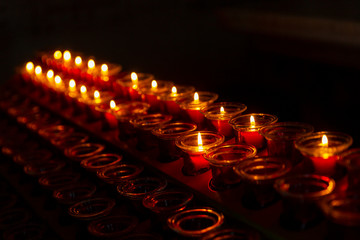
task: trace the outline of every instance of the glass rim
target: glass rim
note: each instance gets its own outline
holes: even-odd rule
[[[132,200],[142,200],[144,196],[154,192],[161,191],[165,189],[167,185],[167,181],[165,178],[153,177],[138,177],[140,178],[135,178],[127,181],[122,184],[118,184],[116,188],[118,193]],[[157,183],[155,187],[151,191],[141,192],[132,192],[136,186],[137,185],[139,185],[142,181],[145,182],[152,181],[155,183]]]
[[[152,134],[162,139],[168,140],[169,139],[174,139],[181,135],[189,133],[196,130],[197,129],[197,125],[193,123],[183,122],[168,122],[170,123],[166,123],[156,128],[152,129]],[[165,132],[168,128],[172,129],[170,128],[182,127],[183,125],[184,131],[182,132],[171,132],[167,133]]]
[[[234,166],[249,158],[256,157],[254,156],[258,153],[255,147],[251,145],[243,144],[229,144],[225,145],[221,145],[213,147],[207,149],[203,155],[204,157],[211,165],[216,166],[222,167],[227,166]],[[244,153],[236,159],[225,159],[221,157],[221,159],[217,159],[220,155],[225,154],[235,154],[235,153],[239,154],[240,152]],[[230,149],[236,149],[236,151],[232,150]],[[220,150],[227,150],[225,151],[219,151]]]
[[[225,137],[222,135],[216,132],[210,131],[193,131],[189,133],[179,136],[175,141],[176,146],[183,150],[183,151],[191,153],[201,153],[205,152],[209,148],[217,146],[221,144],[225,141]],[[204,136],[211,136],[215,138],[215,141],[212,142],[207,144],[203,143],[202,149],[203,150],[199,150],[199,146],[197,145],[187,145],[183,142],[188,138],[193,138],[194,136],[197,142],[197,138],[199,132],[200,133],[202,137],[203,142],[204,142]]]
[[[86,169],[90,171],[96,171],[99,169],[110,166],[115,165],[122,161],[123,157],[124,156],[112,153],[102,153],[104,154],[100,154],[94,155],[88,158],[83,159],[80,163],[81,166]],[[94,165],[94,163],[100,163],[103,161],[107,161],[109,163],[102,165]]]
[[[203,107],[214,102],[218,99],[219,95],[217,93],[205,91],[195,91],[198,93],[199,97],[199,102],[194,103],[194,96],[192,95],[181,98],[176,101],[177,104],[183,109],[195,110],[199,110]],[[204,99],[205,97],[205,101]]]
[[[162,80],[154,80],[158,83],[157,88],[153,89],[151,85],[152,80],[148,86],[148,83],[142,84],[138,89],[140,90],[138,90],[140,94],[149,94],[158,96],[164,93],[170,89],[174,86],[174,83],[170,81]]]
[[[138,84],[136,85],[140,85],[143,84],[147,82],[151,82],[154,78],[154,75],[149,73],[136,73],[138,78],[137,82]],[[119,78],[115,81],[122,86],[127,87],[132,87],[133,83],[131,79],[131,74],[129,71],[129,73],[124,76],[125,77]]]
[[[145,130],[151,130],[159,125],[167,123],[171,121],[173,117],[169,114],[156,113],[152,114],[140,115],[135,118],[130,119],[130,125],[131,123],[134,127]]]
[[[52,196],[59,202],[63,204],[73,204],[80,201],[90,197],[95,193],[97,189],[96,185],[90,183],[86,183],[79,182],[68,185],[67,185],[54,190]],[[84,192],[84,190],[86,190],[86,194],[79,196],[77,194],[73,194],[77,191]],[[72,198],[66,197],[65,195],[71,192],[70,196],[75,196]]]
[[[254,130],[258,131],[259,130],[263,127],[274,123],[278,121],[278,117],[272,114],[262,113],[251,113],[247,114],[239,114],[234,116],[229,120],[229,124],[233,127],[234,130]],[[267,118],[267,119],[264,123],[260,124],[259,123],[255,121],[255,126],[251,126],[250,122],[250,118],[252,115],[255,119],[260,117],[263,118]],[[244,119],[240,124],[235,121],[239,120],[240,119]],[[247,121],[245,121],[246,118]]]
[[[103,144],[95,143],[91,143],[87,142],[89,143],[84,143],[78,144],[72,147],[68,148],[65,149],[65,155],[68,157],[78,159],[83,159],[92,156],[101,152],[105,149],[105,146]],[[79,150],[80,151],[84,148],[91,148],[89,147],[94,147],[95,150],[89,153],[79,154]]]
[[[288,121],[290,122],[278,122],[262,127],[259,132],[262,135],[268,140],[295,140],[301,137],[309,135],[309,134],[313,133],[314,129],[315,128],[311,125],[306,123],[298,122],[292,122]],[[280,127],[293,129],[297,128],[295,129],[304,130],[302,131],[296,132],[300,135],[290,135],[292,134],[286,135],[282,135],[276,134],[272,131],[275,130]]]
[[[234,116],[238,115],[246,111],[247,107],[245,104],[237,102],[215,102],[217,103],[212,103],[208,105],[201,108],[200,111],[205,117],[211,120],[228,120]],[[224,107],[225,113],[220,113],[220,107]],[[216,109],[217,111],[214,110]]]
[[[355,148],[354,148],[346,150],[340,154],[340,158],[338,161],[338,163],[344,166],[349,170],[358,169],[360,169],[360,149],[359,147]],[[359,164],[357,165],[354,164],[354,161],[358,162]]]
[[[100,216],[100,215],[105,214],[111,211],[111,210],[115,205],[116,204],[114,199],[106,197],[95,197],[87,199],[86,199],[76,203],[72,205],[68,208],[68,214],[73,217],[80,219],[89,219]],[[97,207],[100,202],[104,206],[101,210],[91,213],[81,213],[78,208],[85,204],[88,205],[93,204],[97,202]]]
[[[129,164],[115,164],[117,165],[113,165],[106,167],[102,168],[97,171],[97,175],[98,177],[106,182],[112,182],[119,183],[126,180],[131,179],[139,175],[144,169],[145,168],[141,165]],[[115,169],[120,169],[123,168],[131,168],[135,171],[132,171],[132,173],[124,176],[118,177],[120,176],[112,177],[106,174],[109,171],[111,171]]]
[[[176,96],[173,92],[172,94],[171,88],[168,92],[163,93],[160,95],[159,96],[161,100],[168,101],[175,101],[178,99],[180,99],[192,94],[195,92],[195,87],[186,85],[172,85],[174,86],[178,89],[177,90]]]

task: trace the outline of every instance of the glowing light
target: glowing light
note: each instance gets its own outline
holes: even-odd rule
[[[255,127],[255,120],[254,116],[251,115],[250,118],[250,127],[253,128]]]
[[[61,51],[58,50],[54,52],[54,57],[57,61],[58,60],[62,58],[62,54]]]
[[[88,68],[90,69],[94,69],[95,67],[95,61],[92,59],[91,58],[88,62]]]
[[[131,75],[131,79],[133,84],[132,88],[135,89],[137,88],[138,81],[138,77],[136,73],[134,72],[132,72]]]
[[[152,89],[156,89],[157,87],[157,81],[156,80],[152,80],[151,85]]]
[[[328,147],[328,139],[326,135],[324,134],[322,137],[322,141],[321,146],[326,147]]]
[[[50,69],[50,70],[47,71],[47,76],[48,80],[51,80],[54,76],[54,71]]]
[[[114,100],[111,100],[110,103],[110,109],[115,109],[116,108],[116,104]]]
[[[222,105],[220,108],[220,114],[224,114],[225,112],[224,107]]]
[[[32,62],[28,62],[26,65],[26,69],[29,73],[33,71],[34,69],[34,64]]]
[[[203,149],[203,143],[202,138],[200,132],[198,132],[198,138],[197,136],[198,144],[198,148],[201,152]]]
[[[41,66],[36,66],[35,69],[35,73],[36,75],[40,75],[42,73],[42,69]]]
[[[172,94],[177,94],[177,89],[174,85],[171,90],[172,92]]]
[[[199,96],[197,92],[195,92],[194,95],[194,102],[197,102],[195,103],[199,102]]]
[[[82,85],[80,88],[80,91],[82,95],[86,94],[87,93],[87,89],[86,86]]]
[[[76,89],[76,83],[74,79],[70,79],[69,82],[69,87],[70,91],[75,91]]]
[[[101,68],[102,73],[107,73],[108,72],[108,68],[107,64],[103,64],[102,63]]]
[[[81,66],[82,62],[82,58],[79,56],[78,55],[75,59],[75,62],[76,66],[79,66],[77,67]]]
[[[69,62],[71,59],[71,55],[70,51],[66,50],[65,52],[64,50],[63,58],[65,62]]]
[[[57,85],[61,84],[62,80],[60,76],[58,75],[56,75],[54,79],[54,80]]]
[[[100,97],[100,92],[97,90],[95,90],[94,93],[94,99],[99,99]]]

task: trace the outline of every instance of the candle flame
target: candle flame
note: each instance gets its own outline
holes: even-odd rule
[[[65,52],[64,50],[63,58],[65,62],[67,62],[71,60],[71,55],[70,51],[66,50]]]
[[[87,89],[85,85],[82,85],[80,88],[80,90],[81,94],[85,94],[87,91]]]
[[[104,74],[105,73],[108,71],[108,67],[107,64],[102,64],[101,66],[101,70]]]
[[[47,76],[48,80],[51,80],[54,76],[54,71],[51,69],[47,71]]]
[[[100,92],[97,90],[95,90],[94,93],[94,97],[95,99],[99,99],[100,97]]]
[[[177,89],[174,85],[171,90],[173,92],[171,93],[175,95],[176,93],[177,95]]]
[[[75,90],[76,84],[75,80],[74,79],[70,79],[69,82],[69,86],[70,90]]]
[[[136,73],[134,72],[132,72],[131,75],[131,79],[133,82],[138,80],[138,77]]]
[[[92,59],[91,58],[88,62],[88,68],[90,69],[94,69],[95,67],[95,61]]]
[[[328,139],[326,135],[324,134],[322,137],[322,141],[321,146],[326,147],[328,147]]]
[[[197,102],[199,101],[199,96],[197,92],[195,92],[194,95],[194,101]]]
[[[253,115],[251,115],[250,118],[250,124],[252,128],[255,127],[255,119]]]
[[[28,62],[26,65],[26,70],[29,72],[33,71],[34,67],[34,64],[32,62]]]
[[[60,76],[58,75],[56,75],[54,79],[54,80],[57,85],[60,84],[61,84],[62,80]]]
[[[198,132],[198,138],[197,136],[198,142],[198,146],[199,150],[203,150],[203,143],[202,138],[200,132]]]
[[[35,73],[36,75],[40,75],[42,73],[42,69],[41,66],[36,66],[35,69]]]
[[[62,54],[60,50],[58,50],[54,52],[54,57],[57,61],[58,60],[62,58]]]
[[[114,100],[111,100],[110,103],[110,107],[111,109],[115,109],[116,108],[116,104]]]
[[[79,66],[82,64],[82,58],[79,56],[78,55],[75,59],[75,63],[78,67]]]
[[[152,89],[158,88],[157,87],[157,81],[156,80],[152,80],[151,85]]]
[[[224,114],[225,112],[224,107],[222,105],[220,108],[220,114]]]

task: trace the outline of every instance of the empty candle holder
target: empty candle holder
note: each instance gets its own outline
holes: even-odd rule
[[[336,167],[341,153],[350,147],[353,141],[352,137],[345,133],[324,131],[322,132],[316,132],[310,135],[305,136],[295,141],[295,146],[301,153],[301,154],[310,159],[312,163],[315,170],[315,173],[328,176],[338,176],[342,174],[342,173],[338,171],[340,169]]]
[[[347,171],[348,185],[347,190],[350,191],[359,191],[360,189],[360,148],[355,148],[344,151],[340,156],[339,163],[339,164],[345,167],[346,167]]]
[[[65,149],[65,155],[74,161],[81,162],[82,160],[90,157],[100,153],[104,150],[105,146],[101,144],[93,143],[83,143],[74,146],[70,148]]]
[[[158,159],[160,162],[170,162],[175,161],[181,158],[185,154],[176,146],[175,142],[176,138],[184,134],[186,134],[196,130],[197,126],[193,123],[177,122],[167,123],[159,127],[152,130],[152,134],[158,138],[159,146],[160,151]]]
[[[162,100],[159,96],[164,93],[171,90],[173,83],[169,81],[154,80],[152,81],[144,84],[140,87],[139,92],[140,92],[142,101],[149,103],[150,107],[149,111],[153,112],[157,112],[161,111],[162,108],[163,110],[163,104],[164,104]]]
[[[70,135],[74,132],[74,128],[70,126],[61,124],[59,125],[50,126],[43,128],[39,129],[38,134],[39,132],[39,135],[48,140],[57,139],[61,139]]]
[[[266,147],[266,140],[259,132],[260,129],[265,126],[277,122],[278,118],[275,116],[270,114],[256,113],[252,113],[254,114],[238,115],[230,119],[229,123],[234,129],[236,133],[236,137],[235,139],[237,143],[244,143],[255,146],[259,152]]]
[[[80,174],[78,173],[73,172],[69,171],[59,171],[57,172],[56,172],[44,175],[39,178],[38,181],[41,186],[47,189],[53,190],[70,185],[77,183],[80,179]]]
[[[137,132],[137,149],[143,151],[147,151],[153,149],[157,147],[157,143],[156,138],[152,135],[151,131],[155,128],[167,123],[171,121],[172,120],[172,116],[158,113],[159,114],[150,114],[137,116],[137,117],[130,120],[130,123],[133,125]]]
[[[180,99],[188,97],[193,96],[195,89],[194,87],[190,86],[177,85],[172,87],[171,90],[167,91],[163,93],[159,96],[162,101],[163,101],[164,105],[164,109],[161,110],[163,111],[170,114],[175,118],[173,119],[180,119],[181,117],[181,109],[178,103],[176,102],[180,100]]]
[[[80,162],[80,165],[88,171],[93,172],[95,172],[102,168],[103,168],[118,164],[120,163],[122,159],[122,155],[115,154],[111,154],[107,153],[109,154],[100,154],[92,156],[88,158],[84,159]]]
[[[176,139],[175,143],[177,147],[184,151],[187,155],[183,157],[184,163],[182,169],[183,174],[187,176],[194,176],[205,172],[209,170],[209,162],[204,159],[203,155],[207,149],[218,146],[224,142],[224,136],[220,134],[214,132],[208,131],[195,131],[190,133],[182,135]]]
[[[65,167],[66,165],[67,164],[63,161],[57,160],[48,160],[50,161],[42,162],[38,162],[26,164],[24,167],[24,172],[29,175],[32,176],[38,177],[46,174],[54,172],[59,171]]]
[[[335,187],[335,181],[331,178],[324,176],[309,174],[304,175],[290,176],[278,180],[275,182],[274,187],[278,193],[283,197],[283,211],[280,217],[280,223],[286,228],[296,230],[303,230],[315,226],[323,219],[323,215],[322,215],[318,205],[319,200],[332,193]]]
[[[205,121],[204,123],[205,118],[203,114],[200,112],[200,109],[214,102],[218,99],[218,94],[210,92],[205,92],[199,91],[201,92],[196,92],[192,95],[190,95],[180,99],[178,99],[177,103],[179,104],[180,108],[184,110],[186,113],[188,118],[192,121],[197,124],[199,129],[201,129],[205,128]]]
[[[224,102],[221,102],[217,103],[213,103],[205,107],[201,108],[200,112],[210,121],[213,127],[215,127],[216,131],[221,134],[225,136],[227,138],[231,138],[234,134],[232,126],[229,124],[229,120],[236,115],[238,115],[245,111],[247,108],[247,105],[240,103]]]
[[[274,156],[289,158],[294,166],[302,160],[301,155],[295,147],[295,141],[300,138],[308,135],[312,133],[315,129],[310,125],[305,123],[293,122],[279,122],[264,127],[260,130],[260,134],[266,138],[267,142],[268,156]]]
[[[210,167],[212,171],[212,178],[209,184],[212,189],[217,190],[222,190],[230,188],[235,186],[239,183],[241,178],[234,171],[234,167],[242,163],[246,159],[254,157],[257,153],[256,148],[250,145],[245,145],[238,144],[234,145],[222,145],[208,149],[204,154],[204,158],[210,163]]]
[[[72,133],[68,135],[61,138],[55,138],[51,139],[51,143],[56,147],[63,151],[67,148],[69,148],[76,145],[84,143],[88,141],[89,137],[87,134],[79,132],[72,132]]]
[[[96,191],[96,187],[94,184],[88,183],[77,183],[69,185],[68,185],[55,190],[54,189],[53,196],[59,203],[66,205],[71,205],[81,201],[89,198],[93,196]]]
[[[138,218],[134,216],[122,215],[116,215],[112,216],[107,216],[97,220],[92,221],[88,226],[88,232],[92,235],[98,238],[103,238],[107,239],[120,238],[125,236],[134,231],[137,226],[139,222]]]
[[[190,237],[194,238],[195,237],[199,238],[220,227],[224,223],[224,218],[223,214],[211,208],[205,207],[200,208],[195,208],[182,211],[168,218],[167,223],[170,229],[174,231],[178,234],[184,237]]]
[[[72,205],[68,208],[68,211],[69,215],[77,219],[82,220],[94,220],[98,218],[103,217],[110,214],[115,205],[115,200],[114,200],[110,198],[94,197],[95,198],[90,198],[76,203]]]
[[[141,96],[138,91],[140,87],[144,84],[151,82],[154,78],[155,77],[151,74],[145,73],[138,73],[134,75],[133,73],[130,73],[121,78],[116,80],[114,87],[115,87],[115,91],[125,98],[126,99],[136,101],[140,100]]]
[[[38,132],[41,128],[42,129],[52,126],[55,126],[62,125],[61,121],[58,117],[51,115],[48,117],[39,119],[35,121],[28,121],[30,122],[26,123],[26,127],[30,130],[34,132]]]
[[[258,157],[245,160],[235,167],[235,171],[244,182],[245,188],[245,192],[242,199],[244,206],[250,209],[260,209],[268,206],[274,203],[279,199],[278,195],[273,186],[275,181],[280,178],[288,174],[291,169],[291,164],[289,160],[285,158],[275,157],[267,156],[269,157]]]
[[[99,178],[107,183],[112,184],[112,185],[121,183],[128,180],[133,179],[139,176],[142,172],[144,168],[142,165],[126,164],[120,164],[118,165],[114,165],[100,169],[97,171],[97,175]]]

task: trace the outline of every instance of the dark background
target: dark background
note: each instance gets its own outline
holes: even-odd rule
[[[85,55],[95,56],[99,60],[105,60],[123,65],[124,70],[153,73],[156,79],[170,80],[178,84],[194,85],[197,89],[217,92],[220,96],[219,100],[244,102],[248,107],[248,112],[263,112],[277,115],[280,121],[300,121],[309,123],[315,126],[316,130],[333,130],[345,132],[353,136],[355,146],[359,146],[360,134],[360,125],[358,121],[359,98],[360,36],[360,4],[355,1],[302,1],[298,3],[291,1],[273,1],[157,0],[133,0],[129,1],[113,0],[74,0],[31,0],[8,0],[0,2],[0,42],[1,58],[0,62],[1,82],[8,80],[14,73],[17,66],[21,66],[27,61],[32,60],[38,51],[61,49],[81,52]]]

